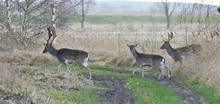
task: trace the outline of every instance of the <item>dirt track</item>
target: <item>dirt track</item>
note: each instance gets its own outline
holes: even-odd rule
[[[130,95],[128,94],[128,90],[123,86],[125,86],[120,78],[116,76],[110,76],[98,75],[94,75],[93,79],[91,80],[97,80],[101,82],[102,82],[103,86],[111,90],[106,90],[102,91],[101,95],[105,101],[109,101],[115,104],[134,104],[135,99]],[[180,85],[176,80],[172,79],[163,79],[158,81],[158,83],[160,83],[175,90],[178,95],[182,97],[183,100],[189,104],[206,104],[204,100],[199,96],[192,92],[191,90]],[[123,70],[118,70],[110,68],[99,68],[99,70],[114,71],[120,73],[132,73],[131,71]],[[146,77],[156,79],[157,81],[157,77],[153,75],[148,75],[147,73]],[[135,74],[139,74],[141,73],[137,73]]]
[[[118,76],[108,75],[110,76],[104,75],[93,74],[93,76],[92,80],[98,81],[104,88],[100,89],[99,91],[101,99],[101,104],[103,103],[110,102],[114,104],[135,104],[135,98],[131,95],[129,93],[128,89],[127,89],[125,84],[122,79]],[[183,101],[184,99],[186,103],[191,104],[206,104],[202,98],[191,91],[191,90],[184,87],[179,84],[178,83],[178,82],[173,79],[169,80],[170,79],[163,79],[158,81],[158,83],[160,83],[175,90],[178,95],[182,97]],[[23,94],[18,94],[8,93],[0,91],[1,93],[0,98],[0,104],[11,104],[6,102],[12,101],[17,103],[26,101],[27,100],[25,96],[28,96]],[[123,73],[127,73],[131,74],[133,72],[126,70],[119,70],[111,68],[97,68],[95,69],[102,70],[103,70],[111,72]],[[149,78],[153,78],[153,79],[157,80],[157,76],[156,76],[149,74],[144,75]],[[66,80],[71,79],[72,83],[77,79],[75,79],[73,80],[71,76],[67,75],[65,78]],[[51,83],[53,84],[48,86],[50,87],[53,86],[53,87],[57,85],[56,83]],[[41,81],[41,86],[43,86],[46,84],[42,83],[46,81],[38,80]],[[56,78],[60,79],[60,74],[55,75],[59,77]],[[88,76],[87,73],[82,73],[86,76]],[[61,88],[64,89],[69,87],[63,87]],[[45,79],[43,76],[41,79]],[[141,74],[139,73],[134,73],[137,74]],[[44,75],[48,75],[46,74],[44,73]],[[49,71],[50,73],[52,72],[50,71]],[[60,88],[62,86],[58,87]],[[5,102],[7,103],[2,103]]]
[[[102,102],[112,102],[114,104],[135,104],[134,99],[133,97],[129,95],[128,91],[124,86],[124,84],[122,80],[116,76],[112,76],[98,75],[93,75],[93,80],[95,80],[101,82],[101,84],[107,89],[103,89],[101,92]]]

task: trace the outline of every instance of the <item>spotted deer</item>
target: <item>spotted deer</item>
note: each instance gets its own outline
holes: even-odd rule
[[[176,48],[175,49],[171,47],[173,46],[170,45],[170,41],[173,37],[173,32],[169,32],[171,33],[168,33],[168,39],[169,40],[165,41],[164,42],[160,49],[166,49],[167,53],[171,56],[174,61],[175,62],[173,63],[178,62],[182,65],[182,60],[183,58],[181,57],[185,56],[188,56],[192,54],[200,54],[201,49],[202,51],[202,46],[198,44],[192,44],[187,46]]]
[[[158,81],[161,77],[161,76],[165,70],[166,70],[166,71],[168,75],[169,78],[171,73],[169,69],[169,67],[168,69],[165,65],[165,58],[159,55],[151,54],[140,53],[134,48],[137,47],[137,44],[133,45],[128,45],[127,43],[128,48],[129,47],[132,54],[135,59],[137,64],[142,67],[142,77],[144,77],[144,67],[152,67],[152,69],[156,69],[160,71],[160,73],[158,77]]]
[[[60,68],[62,65],[66,65],[64,66],[70,71],[68,67],[68,63],[70,62],[74,62],[78,64],[80,67],[84,67],[87,68],[89,75],[89,79],[93,78],[91,77],[91,73],[88,63],[89,59],[89,55],[88,52],[86,52],[82,50],[71,49],[65,48],[57,49],[52,46],[54,45],[52,45],[56,37],[53,37],[52,41],[50,43],[50,38],[55,35],[53,33],[53,29],[51,32],[51,28],[47,28],[48,32],[48,40],[46,42],[45,47],[43,51],[43,53],[47,53],[48,52],[60,62],[60,65],[58,66],[58,70],[60,70]]]

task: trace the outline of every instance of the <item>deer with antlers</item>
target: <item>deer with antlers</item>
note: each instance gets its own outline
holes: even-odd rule
[[[133,45],[128,45],[127,43],[128,48],[129,47],[132,54],[135,59],[137,64],[143,68],[142,71],[142,77],[144,77],[144,67],[152,67],[153,69],[157,69],[161,72],[158,77],[158,81],[160,79],[162,74],[166,71],[168,75],[169,78],[171,74],[171,73],[168,67],[165,66],[165,58],[159,55],[153,54],[148,54],[136,52],[138,51],[134,48],[137,47],[137,44]],[[133,73],[134,75],[135,70]]]
[[[192,44],[187,46],[176,48],[175,49],[171,47],[173,46],[170,45],[170,41],[173,37],[173,32],[169,32],[171,33],[168,33],[168,40],[166,41],[164,41],[164,43],[161,47],[160,49],[166,49],[167,53],[173,58],[174,62],[180,62],[181,66],[182,64],[182,56],[188,56],[192,54],[199,54],[202,49],[202,46],[197,44]]]
[[[54,40],[56,39],[56,35],[52,33],[55,33],[55,29],[51,29],[51,27],[49,27],[48,29],[47,27],[48,33],[48,40],[46,42],[45,47],[43,51],[43,53],[45,53],[49,52],[53,57],[57,58],[57,60],[61,63],[58,67],[58,70],[60,70],[60,67],[64,64],[66,68],[70,71],[68,67],[68,63],[73,61],[74,62],[75,62],[81,67],[87,68],[89,75],[89,79],[91,79],[91,73],[88,63],[89,59],[89,55],[88,52],[86,52],[82,50],[69,49],[65,48],[58,49],[54,48],[52,44],[53,44]],[[53,35],[53,38],[51,42],[50,43],[50,39]]]

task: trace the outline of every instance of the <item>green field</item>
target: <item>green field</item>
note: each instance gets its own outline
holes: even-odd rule
[[[125,23],[166,23],[166,19],[165,15],[163,16],[139,15],[86,15],[85,20],[85,22],[95,24],[108,24]],[[187,22],[198,23],[198,20],[201,23],[206,23],[206,22],[211,23],[216,23],[214,22],[218,21],[218,17],[209,17],[206,19],[207,21],[205,22],[205,17],[199,17],[195,16],[193,17],[189,17],[185,16],[184,19]],[[171,16],[171,22],[175,23],[179,23],[184,22],[181,16],[175,15],[177,16]],[[79,18],[78,18],[75,16],[68,16],[67,19],[68,21],[73,23],[75,22],[79,22]]]
[[[85,21],[85,22],[95,24],[107,24],[124,23],[153,23],[151,22],[155,23],[166,22],[166,18],[162,16],[156,16],[140,15],[87,15]],[[68,21],[73,22],[79,22],[74,16],[70,16],[69,18],[68,16]],[[176,19],[176,17],[174,21],[178,21]]]
[[[85,20],[86,23],[97,24],[108,24],[125,23],[166,23],[166,19],[165,15],[163,16],[145,15],[86,15]],[[195,17],[185,16],[184,19],[186,22],[199,23],[197,22],[204,23],[214,23],[218,21],[218,17],[209,17],[206,19],[205,17],[201,17],[193,16]],[[71,15],[63,17],[65,21],[62,22],[75,23],[79,23],[81,17],[79,16],[74,15]],[[50,16],[47,15],[43,16],[36,16],[32,15],[27,18],[32,18],[31,21],[37,21],[39,20],[48,21],[50,20]],[[172,23],[179,23],[184,22],[181,16],[175,15],[177,16],[171,16],[171,19],[170,19]],[[17,21],[21,20],[22,16],[16,15],[12,15],[12,20],[13,22],[17,22]],[[0,16],[0,21],[3,21],[5,17],[4,16]],[[56,20],[59,21],[59,18]],[[206,20],[208,21],[205,21]]]

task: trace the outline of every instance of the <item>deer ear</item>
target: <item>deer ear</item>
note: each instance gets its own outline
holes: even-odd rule
[[[137,47],[137,44],[135,44],[135,47]]]

